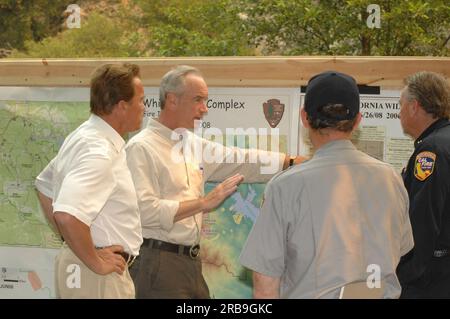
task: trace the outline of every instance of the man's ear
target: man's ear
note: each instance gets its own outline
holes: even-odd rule
[[[406,110],[408,111],[410,116],[414,116],[418,114],[420,112],[421,108],[418,101],[416,99],[412,99],[409,103],[410,103],[409,108]]]
[[[300,113],[301,113],[301,119],[302,123],[305,128],[310,128],[309,122],[308,122],[307,118],[307,114],[303,106]]]
[[[121,112],[126,112],[128,109],[129,105],[126,101],[122,100],[120,100],[117,104],[116,109]]]
[[[172,92],[168,92],[166,95],[165,108],[170,108],[168,109],[172,110],[176,107],[178,99],[177,95],[176,94]]]
[[[358,114],[356,116],[356,120],[354,124],[353,129],[354,130],[358,127],[362,119],[362,115],[359,111]]]

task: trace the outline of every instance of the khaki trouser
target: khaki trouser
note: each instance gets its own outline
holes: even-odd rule
[[[92,299],[131,299],[135,298],[135,288],[127,267],[123,274],[111,273],[107,275],[100,275],[93,272],[72,252],[70,248],[64,245],[61,250],[56,259],[55,275],[56,279],[57,297],[65,299],[72,298],[79,299],[83,298]]]

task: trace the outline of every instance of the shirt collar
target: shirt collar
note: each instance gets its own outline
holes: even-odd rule
[[[150,119],[147,124],[147,128],[174,144],[176,143],[184,137],[181,136],[190,136],[190,131],[184,128],[179,128],[175,131],[167,127],[158,121],[154,119]],[[178,139],[174,139],[174,138],[177,134],[179,137]]]
[[[416,149],[422,142],[424,138],[425,138],[437,129],[438,129],[447,125],[450,125],[450,121],[446,119],[443,119],[441,118],[431,124],[414,142],[414,145]]]
[[[105,121],[100,117],[92,113],[88,121],[90,125],[92,125],[110,141],[114,146],[119,153],[123,148],[125,144],[124,140],[117,131],[113,128]]]
[[[330,152],[334,152],[340,150],[352,150],[356,149],[356,148],[350,140],[346,139],[342,139],[338,140],[330,141],[322,146],[316,151],[314,156],[319,156],[324,155]]]

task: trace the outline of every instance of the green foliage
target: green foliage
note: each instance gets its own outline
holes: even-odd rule
[[[96,57],[127,57],[134,52],[128,46],[133,40],[127,37],[124,41],[124,32],[122,27],[113,20],[99,14],[93,13],[87,19],[83,21],[82,27],[78,29],[69,29],[61,33],[54,37],[47,38],[40,42],[27,41],[25,44],[26,53],[14,52],[11,57],[19,58],[23,57],[38,58],[67,58]]]
[[[416,0],[404,1],[382,0],[255,0],[177,0],[81,1],[80,6],[87,13],[82,19],[81,29],[66,29],[61,31],[64,20],[62,13],[71,1],[47,0],[23,1],[0,0],[1,26],[6,28],[0,34],[0,48],[16,48],[12,57],[59,57],[63,58],[92,57],[196,56],[269,55],[375,55],[384,56],[409,55],[435,55],[448,56],[450,45],[450,7],[447,0]],[[381,9],[381,29],[371,29],[365,24],[368,16],[367,8],[370,3],[377,3]]]
[[[188,1],[176,0],[170,1],[164,0],[144,1],[136,1],[144,13],[142,20],[149,33],[148,47],[155,56],[219,56],[242,55],[252,55],[254,50],[248,45],[248,41],[243,29],[243,22],[238,16],[240,9],[237,1],[229,0],[194,0]]]
[[[26,40],[40,41],[46,37],[54,35],[61,30],[61,26],[64,20],[63,13],[68,4],[72,3],[72,1],[62,0],[35,0],[31,1],[25,0],[0,0],[0,48],[11,49],[23,49]]]
[[[449,55],[448,37],[450,36],[450,7],[447,0],[435,0],[427,1],[415,0],[403,1],[381,0],[377,1],[367,0],[320,0],[251,0],[242,2],[248,7],[245,11],[248,15],[246,27],[253,39],[253,43],[263,47],[263,53],[268,54],[299,55],[304,54],[353,55]],[[368,16],[367,7],[371,2],[379,5],[381,9],[381,28],[369,29],[365,23]]]

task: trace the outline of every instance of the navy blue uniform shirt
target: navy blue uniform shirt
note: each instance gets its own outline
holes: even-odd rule
[[[439,119],[427,128],[415,142],[415,150],[402,174],[410,200],[410,217],[415,245],[412,251],[403,257],[397,269],[397,273],[402,286],[411,286],[430,291],[437,289],[437,294],[433,293],[428,297],[450,295],[450,269],[449,265],[450,256],[436,257],[436,251],[444,251],[450,248],[450,121],[446,119]]]

